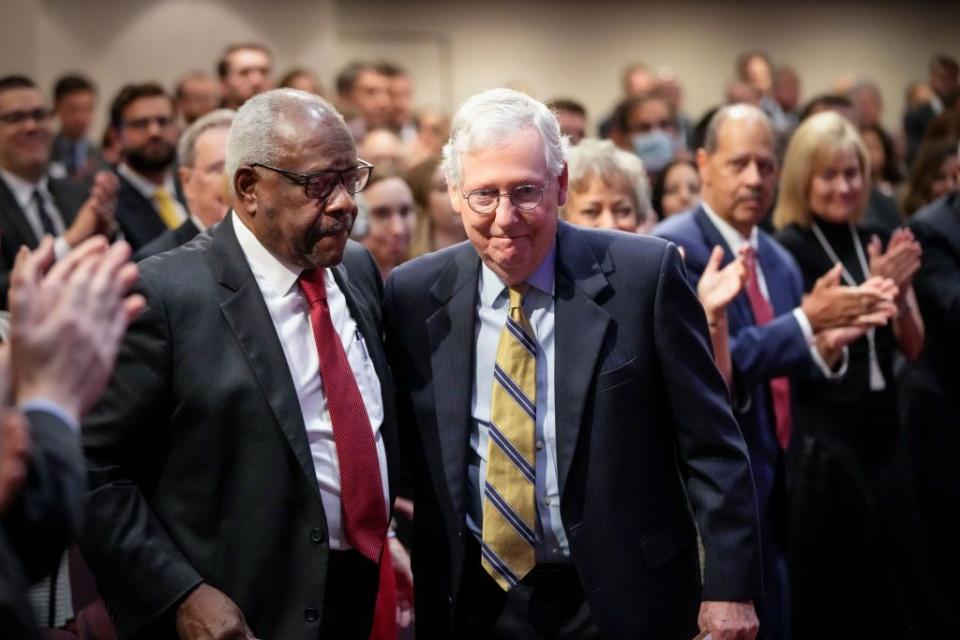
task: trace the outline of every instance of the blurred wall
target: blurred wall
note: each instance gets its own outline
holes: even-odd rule
[[[475,91],[506,83],[515,84],[544,99],[563,95],[584,101],[595,121],[608,111],[618,97],[620,71],[630,60],[673,69],[686,87],[686,109],[694,118],[720,99],[738,53],[748,48],[764,48],[778,61],[796,66],[802,77],[804,97],[827,89],[838,75],[854,74],[875,79],[885,94],[887,125],[897,127],[907,81],[924,79],[930,54],[941,51],[960,57],[960,3],[830,2],[811,1],[765,2],[686,0],[654,2],[544,0],[465,2],[446,0],[80,0],[0,0],[0,73],[29,72],[46,88],[62,72],[79,69],[88,72],[101,86],[101,110],[117,88],[127,80],[157,79],[170,87],[181,74],[191,69],[211,69],[226,43],[243,40],[260,40],[275,50],[278,74],[294,64],[313,67],[331,88],[336,68],[355,57],[389,57],[411,69],[417,86],[417,102],[452,108]]]

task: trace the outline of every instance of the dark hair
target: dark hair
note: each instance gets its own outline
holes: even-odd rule
[[[96,87],[87,77],[77,74],[67,74],[58,79],[55,84],[53,90],[54,103],[56,104],[66,97],[79,93],[96,93]]]
[[[377,72],[390,78],[393,78],[408,75],[408,73],[405,69],[398,65],[388,61],[382,61],[372,66]]]
[[[281,88],[286,88],[290,87],[295,79],[300,76],[307,76],[316,77],[312,71],[304,67],[294,67],[283,75],[278,86]]]
[[[903,203],[904,213],[909,216],[930,202],[930,188],[944,160],[958,153],[958,139],[940,139],[926,141],[920,146],[911,169],[907,191]]]
[[[376,73],[382,74],[378,67],[368,62],[360,61],[354,61],[349,64],[338,73],[336,80],[336,90],[340,96],[345,96],[350,94],[353,90],[357,80],[360,74],[366,71],[372,71]]]
[[[162,86],[154,82],[146,82],[148,83],[130,84],[123,87],[118,93],[111,104],[110,113],[110,123],[112,127],[119,128],[123,123],[123,113],[130,104],[139,99],[149,97],[164,97],[168,99],[173,106],[173,102]]]
[[[37,88],[37,86],[31,78],[21,75],[7,75],[9,76],[0,77],[0,93],[10,90],[25,88]]]
[[[620,132],[625,133],[629,133],[629,121],[631,112],[636,108],[645,103],[656,100],[664,103],[670,113],[672,119],[674,116],[669,101],[658,92],[652,92],[648,94],[640,96],[634,96],[622,101],[615,112],[617,119],[617,126]]]
[[[262,52],[272,59],[273,57],[272,52],[264,45],[257,43],[239,43],[229,45],[225,50],[217,64],[216,68],[218,76],[221,80],[227,77],[230,70],[229,63],[229,59],[232,54],[238,51],[245,50],[253,50]]]
[[[821,110],[826,110],[849,109],[853,108],[853,104],[851,100],[845,96],[834,94],[820,94],[809,100],[800,113],[800,121],[806,120],[809,116],[813,115]]]
[[[665,218],[662,205],[663,197],[665,193],[667,176],[673,168],[679,165],[687,165],[697,171],[697,165],[691,161],[685,160],[674,160],[667,165],[659,174],[653,184],[651,194],[651,204],[661,220]]]
[[[955,57],[953,57],[946,54],[937,54],[932,57],[929,64],[929,71],[932,73],[937,71],[938,69],[942,69],[951,73],[956,74],[960,73],[960,65]]]
[[[586,118],[587,114],[585,107],[580,103],[571,99],[559,98],[550,101],[546,103],[549,108],[554,111],[565,111],[577,114]]]
[[[880,175],[882,179],[894,185],[898,184],[903,178],[899,165],[896,148],[892,139],[881,125],[876,124],[874,125],[864,125],[860,127],[861,135],[868,131],[876,134],[880,141],[884,152],[884,165],[880,169]]]

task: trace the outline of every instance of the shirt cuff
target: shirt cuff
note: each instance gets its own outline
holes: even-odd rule
[[[803,311],[801,307],[798,307],[793,310],[793,314],[799,326],[808,345],[815,345],[815,337],[812,326],[804,311]]]
[[[43,398],[35,398],[22,403],[19,407],[21,411],[42,411],[53,415],[62,421],[77,435],[80,431],[80,426],[73,416],[71,415],[58,404],[50,400]]]
[[[840,366],[837,370],[832,370],[815,346],[811,346],[810,350],[812,358],[825,377],[829,380],[839,380],[844,376],[847,370],[849,361],[848,353],[848,348],[845,346],[842,351]]]
[[[61,236],[54,239],[54,251],[56,260],[61,260],[70,252],[71,248],[64,236]]]

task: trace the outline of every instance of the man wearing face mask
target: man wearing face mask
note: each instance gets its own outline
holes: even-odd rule
[[[116,169],[120,182],[116,218],[124,237],[136,251],[168,229],[176,229],[188,219],[180,185],[174,171],[178,131],[175,123],[173,101],[157,83],[129,84],[121,89],[111,107],[111,124],[122,147],[122,160]]]
[[[627,100],[620,111],[621,117],[620,130],[622,134],[621,147],[634,153],[641,158],[651,180],[654,180],[665,167],[678,157],[684,146],[678,133],[677,121],[667,100],[655,94],[649,94]]]

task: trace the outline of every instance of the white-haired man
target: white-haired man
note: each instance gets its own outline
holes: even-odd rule
[[[322,98],[285,88],[256,95],[237,111],[227,143],[226,167],[236,206],[223,222],[182,247],[141,262],[141,289],[149,308],[124,338],[117,371],[104,397],[83,426],[91,482],[83,550],[122,637],[231,638],[365,638],[369,635],[392,497],[389,474],[396,469],[392,385],[380,341],[380,276],[367,250],[347,239],[357,211],[354,195],[365,187],[372,168],[360,159],[342,118]]]
[[[758,628],[751,601],[761,593],[757,507],[744,442],[728,407],[726,389],[712,359],[703,310],[685,280],[677,247],[653,238],[574,227],[556,217],[566,197],[565,145],[553,114],[542,104],[516,91],[499,89],[473,96],[457,112],[444,158],[451,202],[462,216],[469,241],[398,266],[386,284],[384,304],[388,349],[397,383],[399,416],[415,473],[416,516],[413,555],[419,637],[500,638],[629,638],[690,639],[699,625],[719,639],[752,638]],[[706,549],[706,573],[702,588],[690,499]]]
[[[183,133],[178,144],[178,175],[184,196],[188,217],[180,226],[166,231],[136,252],[135,257],[137,261],[177,247],[189,241],[199,233],[220,222],[229,211],[226,193],[225,167],[226,143],[235,112],[228,109],[217,109],[195,120]]]

